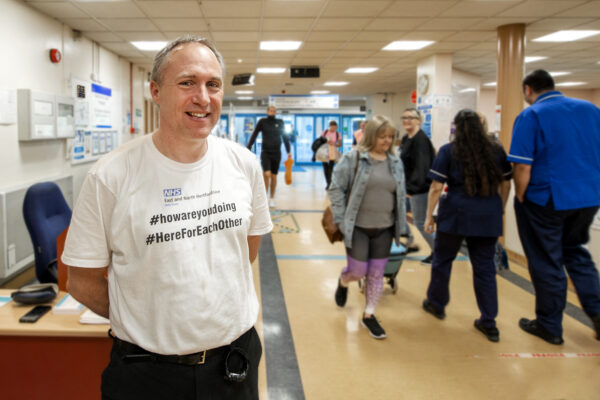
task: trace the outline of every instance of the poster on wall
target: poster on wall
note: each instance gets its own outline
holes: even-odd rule
[[[112,89],[93,83],[91,85],[91,90],[92,94],[91,99],[93,114],[93,121],[92,125],[96,128],[112,128]]]
[[[95,161],[115,148],[118,138],[118,132],[115,130],[91,130],[77,129],[73,140],[72,153],[72,164],[77,164]]]

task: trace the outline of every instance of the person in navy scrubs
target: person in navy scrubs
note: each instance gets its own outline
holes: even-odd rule
[[[590,102],[566,97],[560,92],[554,90],[554,80],[547,71],[537,69],[523,79],[523,90],[525,99],[531,106],[521,112],[514,123],[512,140],[508,160],[515,163],[515,213],[519,234],[528,263],[529,270],[536,294],[535,319],[522,318],[519,322],[521,329],[550,343],[558,345],[563,343],[562,332],[562,318],[566,303],[567,281],[565,267],[573,283],[583,309],[592,320],[596,331],[596,338],[600,341],[600,281],[598,272],[588,251],[583,247],[589,240],[589,230],[600,203],[600,109]]]
[[[425,228],[431,234],[434,230],[433,212],[439,201],[439,207],[432,264],[431,278],[423,308],[439,319],[445,318],[444,310],[450,299],[449,284],[452,263],[465,239],[473,268],[473,276],[476,299],[481,315],[473,324],[491,341],[495,342],[499,341],[499,333],[495,321],[498,311],[496,273],[494,261],[495,247],[498,237],[502,235],[503,226],[502,218],[512,175],[512,168],[506,157],[506,153],[500,145],[491,141],[484,130],[477,112],[464,108],[456,116],[454,120],[456,128],[454,141],[441,147],[428,174],[432,181],[429,192]],[[448,193],[440,200],[444,184],[448,186]]]

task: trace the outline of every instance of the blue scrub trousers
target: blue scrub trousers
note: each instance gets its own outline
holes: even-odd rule
[[[435,248],[433,255],[431,278],[427,293],[427,298],[436,310],[442,311],[450,301],[449,284],[452,264],[460,249],[462,242],[466,239],[469,255],[473,269],[473,282],[477,303],[481,313],[480,322],[484,327],[496,327],[495,320],[498,313],[498,307],[496,273],[494,261],[496,237],[464,236],[437,231],[435,237]]]
[[[592,317],[600,315],[600,277],[589,253],[583,246],[589,239],[589,230],[599,206],[579,209],[556,211],[551,198],[546,206],[540,206],[526,199],[522,204],[515,196],[514,206],[519,234],[529,266],[529,270],[536,294],[536,318],[540,324],[555,336],[562,336],[562,317],[566,304],[567,282],[564,265],[574,285],[581,304],[588,316]]]

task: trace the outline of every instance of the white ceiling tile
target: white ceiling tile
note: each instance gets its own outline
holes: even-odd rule
[[[123,1],[107,3],[102,1],[97,2],[78,2],[77,6],[98,18],[142,18],[146,16],[144,14],[136,4],[131,1]]]
[[[152,20],[160,30],[165,31],[207,31],[208,29],[207,25],[202,19],[194,18],[156,18]]]
[[[342,41],[344,42],[351,39],[356,33],[351,31],[339,32],[316,32],[312,31],[306,41],[321,42]]]
[[[389,17],[432,17],[440,15],[444,11],[453,6],[456,2],[444,1],[432,1],[424,0],[420,1],[415,0],[411,1],[397,1],[385,11],[385,15]]]
[[[318,57],[324,59],[326,58],[333,53],[332,51],[320,50],[306,50],[303,49],[297,52],[297,57],[312,57],[316,58]]]
[[[111,19],[101,19],[100,21],[104,24],[108,26],[111,30],[118,31],[146,31],[151,32],[157,30],[156,26],[148,19],[142,18],[137,19],[129,18],[113,18]]]
[[[258,32],[214,32],[213,35],[214,39],[217,43],[222,41],[225,42],[255,42],[259,40],[259,36]]]
[[[209,33],[205,31],[194,31],[190,30],[184,31],[180,31],[174,30],[176,31],[164,31],[164,35],[166,39],[170,41],[178,38],[185,35],[194,35],[200,37],[204,37],[213,40],[213,39]]]
[[[428,21],[428,18],[376,18],[369,23],[365,28],[365,30],[370,31],[404,31],[413,29]]]
[[[281,1],[278,0],[274,1],[265,1],[264,14],[267,17],[317,17],[320,13],[326,1],[322,0],[308,1],[298,0],[300,1]]]
[[[262,27],[263,31],[305,31],[309,29],[313,23],[315,19],[309,18],[264,18]]]
[[[81,31],[107,31],[106,27],[92,19],[87,18],[83,19],[63,19],[61,20],[68,26],[74,29]]]
[[[372,0],[366,1],[362,0],[350,1],[337,0],[339,1],[331,1],[322,15],[324,17],[350,17],[348,16],[365,17],[376,16],[391,4],[387,1]]]
[[[582,5],[565,11],[560,14],[566,17],[600,17],[600,1],[591,1]]]
[[[577,6],[583,3],[585,1],[569,1],[561,0],[563,1],[545,0],[528,0],[530,1],[525,1],[497,15],[499,16],[506,17],[514,16],[519,17],[527,16],[538,17],[547,17]]]
[[[110,50],[112,50],[116,52],[132,52],[134,51],[139,53],[136,56],[138,57],[142,55],[135,47],[128,42],[107,42],[103,43],[100,43],[102,46]]]
[[[353,41],[372,42],[379,42],[384,41],[388,43],[395,40],[399,40],[402,36],[406,34],[406,31],[392,32],[363,31],[355,35],[354,39],[353,37]]]
[[[115,32],[126,41],[163,41],[168,39],[160,32],[128,32],[125,31],[121,32]]]
[[[200,7],[199,2],[195,0],[171,0],[167,1],[145,1],[136,3],[150,17],[168,18],[179,17],[187,18],[194,17],[202,17],[202,13]]]
[[[208,17],[224,18],[235,17],[260,17],[260,13],[262,8],[262,1],[237,1],[221,0],[217,1],[211,0],[213,1],[201,1],[201,8],[204,14]]]
[[[571,29],[576,26],[594,21],[594,19],[590,18],[544,18],[532,23],[527,25],[527,32],[551,30],[554,31]]]
[[[540,19],[536,17],[514,17],[494,18],[496,17],[483,20],[472,26],[473,29],[478,30],[497,30],[497,28],[504,25],[519,24],[526,24],[531,23]]]
[[[342,48],[345,50],[378,50],[382,48],[389,43],[389,41],[383,40],[379,42],[370,41],[372,42],[365,42],[353,41],[347,44]]]
[[[442,30],[465,30],[471,28],[483,20],[480,18],[433,18],[422,24],[419,27],[420,30],[429,30],[433,31]]]
[[[447,9],[439,15],[446,17],[492,17],[505,10],[515,5],[519,4],[521,0],[515,1],[461,1],[450,8]]]
[[[437,41],[444,40],[450,37],[455,32],[449,31],[440,31],[436,32],[428,31],[417,31],[410,32],[402,35],[398,40],[428,40]],[[452,39],[448,41],[453,41]]]
[[[346,31],[350,29],[353,30],[360,30],[366,26],[369,22],[369,19],[363,18],[320,18],[314,27],[314,31]]]
[[[260,40],[267,41],[273,41],[277,40],[284,41],[303,41],[306,35],[306,32],[296,32],[281,31],[277,32],[263,32]]]
[[[232,50],[254,51],[258,51],[259,47],[259,44],[256,40],[255,42],[223,42],[218,44],[219,51]]]
[[[91,40],[96,41],[101,43],[106,42],[121,42],[124,40],[113,32],[85,32],[84,30],[83,35]]]
[[[309,41],[307,42],[306,42],[302,45],[301,50],[330,50],[330,51],[339,49],[343,44],[344,46],[344,42],[313,42]]]
[[[443,41],[441,42],[437,42],[428,47],[429,49],[437,51],[442,51],[446,52],[449,51],[453,52],[470,46],[474,44],[474,42],[447,42]]]
[[[87,18],[90,16],[84,12],[70,3],[62,2],[44,2],[42,3],[27,3],[31,6],[37,9],[43,13],[50,16],[60,20],[67,18]]]
[[[447,41],[483,41],[489,39],[496,39],[497,35],[496,32],[474,31],[467,31],[463,32],[459,32],[447,37]]]

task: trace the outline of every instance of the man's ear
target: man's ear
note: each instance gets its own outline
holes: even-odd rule
[[[152,80],[149,87],[151,96],[152,98],[156,104],[159,104],[159,97],[160,87],[158,83]]]

